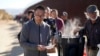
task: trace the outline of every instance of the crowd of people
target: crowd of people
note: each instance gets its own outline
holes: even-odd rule
[[[62,14],[62,15],[61,19],[58,15],[59,14],[57,9],[51,9],[48,7],[44,8],[43,6],[37,6],[35,9],[28,11],[26,17],[22,18],[23,20],[22,24],[23,26],[21,31],[19,35],[19,42],[21,46],[22,48],[23,46],[24,52],[24,56],[47,56],[47,50],[49,50],[45,47],[50,43],[51,43],[57,47],[58,53],[59,56],[62,54],[60,54],[62,51],[63,55],[64,56],[83,56],[84,47],[85,41],[84,36],[86,36],[87,40],[87,46],[86,44],[87,50],[87,55],[90,56],[97,56],[98,51],[99,49],[98,50],[98,45],[100,45],[100,22],[99,11],[96,5],[89,5],[86,10],[85,14],[87,19],[86,24],[83,24],[86,26],[80,26],[81,22],[76,18],[69,19],[68,17],[68,13],[64,11]]]

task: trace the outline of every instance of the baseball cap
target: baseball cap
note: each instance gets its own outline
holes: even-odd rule
[[[97,7],[96,5],[89,5],[86,10],[86,12],[91,13],[96,12],[98,8]]]

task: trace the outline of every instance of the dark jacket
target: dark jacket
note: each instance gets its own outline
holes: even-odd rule
[[[52,36],[54,36],[57,30],[55,29],[57,28],[55,24],[55,20],[50,18],[46,18],[48,19],[44,19],[44,23],[45,22],[50,25],[51,33]]]
[[[87,20],[86,24],[85,25],[84,29],[81,30],[80,33],[81,36],[86,35],[87,37],[88,42],[87,45],[93,47],[97,47],[97,44],[100,44],[100,17],[98,17],[96,21],[96,23],[92,24],[91,20]]]
[[[25,24],[22,29],[20,37],[20,44],[22,48],[23,46],[24,52],[24,56],[47,56],[47,52],[46,51],[40,52],[37,50],[37,45],[41,44],[46,46],[47,45],[50,38],[50,29],[49,25],[45,24],[47,23],[42,22],[42,24],[40,26],[35,23],[35,22],[31,20],[32,21],[30,21],[26,23]]]
[[[55,19],[49,18],[43,20],[45,21],[45,22],[49,24],[52,32],[52,36],[54,36],[55,35],[57,31],[62,31],[64,26],[64,23],[62,19],[60,18]]]

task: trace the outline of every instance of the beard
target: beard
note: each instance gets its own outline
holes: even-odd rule
[[[94,21],[98,18],[93,19],[92,17],[90,20]]]
[[[90,20],[95,21],[97,20],[97,17],[93,18],[90,18]]]

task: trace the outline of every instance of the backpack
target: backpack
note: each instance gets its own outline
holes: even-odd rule
[[[21,31],[20,31],[17,36],[17,37],[20,42],[20,39]],[[31,28],[30,22],[28,25],[29,28]],[[33,21],[34,21],[34,20],[33,19]],[[30,30],[29,29],[29,31],[30,31]]]
[[[17,36],[18,40],[20,40],[20,37],[21,31],[20,31]]]

